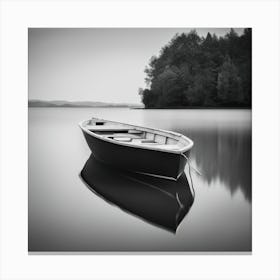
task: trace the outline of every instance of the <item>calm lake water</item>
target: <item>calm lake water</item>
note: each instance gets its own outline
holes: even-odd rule
[[[29,108],[29,251],[184,251],[188,252],[201,251],[251,251],[252,236],[251,183],[251,110],[137,110],[121,108]],[[182,221],[175,234],[124,211],[92,192],[81,179],[80,173],[91,154],[77,123],[92,116],[140,125],[176,131],[190,137],[195,142],[190,156],[192,165],[201,172],[202,177],[192,171],[192,176],[195,193],[195,199],[189,211]]]

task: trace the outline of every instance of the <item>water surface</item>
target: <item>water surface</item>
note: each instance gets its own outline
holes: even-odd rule
[[[251,251],[251,111],[247,110],[135,110],[120,108],[29,108],[29,251],[183,251],[187,252],[202,251],[218,252],[223,251]],[[90,191],[79,175],[90,155],[90,151],[78,126],[78,122],[91,116],[176,131],[189,136],[195,144],[191,154],[191,164],[201,172],[202,176],[192,172],[195,194],[195,199],[189,211],[180,224],[175,234],[148,222],[117,207]]]

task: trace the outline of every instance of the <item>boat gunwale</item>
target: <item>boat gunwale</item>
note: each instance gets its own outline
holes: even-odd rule
[[[111,121],[103,119],[95,118],[90,118],[92,119],[85,120],[80,122],[79,125],[82,130],[83,131],[92,136],[99,139],[110,143],[134,148],[138,148],[148,150],[158,151],[168,153],[182,154],[183,153],[190,150],[193,146],[194,144],[192,140],[186,136],[182,134],[176,132],[160,129],[135,125],[127,123],[123,123],[115,121]],[[134,127],[130,129],[145,129],[157,131],[170,134],[175,136],[180,137],[189,142],[189,144],[179,149],[175,150],[161,149],[163,148],[152,146],[144,146],[132,144],[131,142],[122,142],[109,138],[107,138],[99,134],[92,132],[89,128],[85,128],[83,124],[88,121],[95,119],[93,120],[95,120],[114,123],[124,125],[130,126]]]

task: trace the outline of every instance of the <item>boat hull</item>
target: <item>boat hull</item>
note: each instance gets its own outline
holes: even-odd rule
[[[183,172],[187,161],[185,157],[181,154],[149,149],[127,146],[102,140],[103,139],[98,138],[93,135],[89,134],[85,131],[83,131],[86,141],[94,156],[97,160],[115,167],[133,172],[146,174],[154,176],[157,176],[169,179],[177,180]],[[183,153],[188,158],[190,150]]]

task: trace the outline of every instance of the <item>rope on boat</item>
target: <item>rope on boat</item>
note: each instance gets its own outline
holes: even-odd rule
[[[191,175],[191,170],[193,170],[200,176],[202,176],[201,172],[191,165],[190,158],[186,156],[186,155],[182,153],[181,155],[186,159],[189,167],[189,175],[191,183],[191,187],[193,192],[193,196],[195,199],[195,192],[193,184],[192,173]]]
[[[189,174],[191,182],[191,186],[193,193],[193,199],[195,199],[195,192],[193,184],[193,181],[191,173],[191,166],[188,161],[189,170]]]
[[[186,159],[188,163],[190,168],[195,171],[198,175],[202,176],[202,173],[194,167],[192,166],[190,162],[190,158],[186,156],[186,155],[182,153],[181,155]]]

